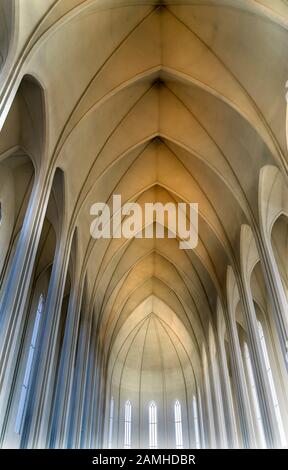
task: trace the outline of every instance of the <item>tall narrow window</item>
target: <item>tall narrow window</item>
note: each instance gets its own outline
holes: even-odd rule
[[[195,441],[195,445],[198,450],[201,446],[200,445],[200,438],[199,421],[198,417],[197,402],[196,397],[197,396],[193,395],[193,403],[192,401],[193,407],[193,415],[194,423]]]
[[[264,358],[269,384],[274,407],[276,420],[278,425],[281,442],[282,447],[287,447],[287,442],[286,438],[282,419],[275,385],[272,373],[267,347],[263,330],[262,326],[260,321],[258,321],[258,330],[260,338],[261,345]]]
[[[129,400],[125,402],[125,414],[124,421],[125,425],[124,434],[124,448],[131,448],[131,434],[132,414],[132,408],[131,403]]]
[[[157,447],[157,407],[155,402],[154,401],[150,403],[149,408],[149,448],[154,449],[152,448],[156,449]]]
[[[114,411],[114,399],[115,398],[111,397],[110,406],[109,423],[109,431],[108,446],[110,450],[112,448],[113,430]]]
[[[15,432],[20,435],[22,425],[29,386],[30,379],[32,368],[33,360],[38,336],[41,317],[43,312],[44,304],[44,298],[41,293],[39,300],[35,320],[31,341],[25,371],[21,392],[20,397],[17,415],[15,425]]]
[[[174,406],[175,427],[175,432],[176,448],[183,448],[183,442],[182,425],[181,406],[180,402],[177,399]]]
[[[244,355],[246,364],[252,397],[258,428],[260,440],[262,447],[266,447],[265,436],[263,427],[263,423],[260,408],[258,398],[255,382],[254,377],[252,366],[249,350],[247,343],[244,343]]]

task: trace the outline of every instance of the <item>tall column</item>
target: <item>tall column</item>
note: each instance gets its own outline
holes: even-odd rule
[[[236,426],[234,412],[232,397],[231,395],[230,380],[226,358],[226,353],[224,345],[224,341],[223,337],[220,337],[220,333],[218,333],[219,354],[220,358],[220,373],[222,388],[223,403],[225,403],[224,412],[226,427],[227,442],[229,448],[238,448],[238,443],[236,431]]]
[[[82,372],[80,376],[79,387],[79,401],[80,405],[78,409],[77,408],[75,427],[76,433],[75,440],[75,444],[77,448],[81,448],[85,447],[85,441],[87,426],[87,411],[85,400],[86,398],[86,394],[89,394],[89,388],[91,377],[91,348],[92,350],[91,341],[91,337],[94,333],[92,330],[92,312],[89,311],[88,313],[86,334],[85,337],[85,347],[83,351],[81,366],[81,370]]]
[[[265,364],[261,346],[257,323],[257,319],[250,287],[246,276],[243,276],[243,295],[244,313],[246,321],[250,345],[251,359],[253,366],[255,379],[259,400],[259,404],[263,421],[263,424],[266,441],[268,447],[274,447],[280,444],[280,437],[275,415],[273,403]]]
[[[78,339],[75,373],[73,379],[72,405],[70,411],[69,426],[69,430],[67,444],[68,447],[79,448],[81,444],[82,420],[84,405],[85,383],[87,375],[86,374],[89,354],[91,329],[91,314],[88,310],[88,306],[84,298],[81,309],[81,318]],[[76,406],[72,406],[74,402]]]
[[[91,414],[90,439],[90,448],[95,448],[99,447],[99,434],[100,430],[99,426],[99,414],[100,402],[101,380],[101,369],[102,357],[100,352],[99,341],[97,341],[97,345],[95,357],[95,363],[94,367],[95,371],[93,385],[93,400]],[[95,336],[97,336],[96,341],[98,338],[97,331]]]
[[[6,424],[10,408],[10,398],[13,392],[13,383],[16,372],[16,369],[23,328],[25,321],[25,308],[29,291],[37,251],[50,194],[52,181],[43,173],[36,178],[36,182],[32,192],[15,254],[7,281],[9,288],[5,290],[1,303],[0,312],[0,422],[0,442],[2,442],[5,434]]]
[[[76,407],[82,406],[79,400],[79,389],[81,384],[82,372],[81,367],[82,369],[84,350],[84,344],[86,336],[86,321],[83,304],[83,298],[80,309],[80,316],[78,332],[77,337],[77,343],[75,355],[75,365],[73,373],[72,381],[71,398],[70,404],[68,412],[68,416],[67,431],[64,438],[65,439],[63,447],[71,448],[75,448],[77,446],[75,445],[76,435],[77,411]]]
[[[96,427],[94,422],[94,418],[95,408],[97,411],[98,401],[97,391],[98,373],[98,369],[97,358],[98,354],[97,341],[97,330],[92,317],[92,326],[90,343],[89,358],[89,364],[87,370],[87,375],[85,393],[84,408],[82,420],[85,425],[85,433],[82,434],[82,440],[81,447],[88,448],[93,448],[93,441],[96,430]]]
[[[288,372],[288,314],[287,316],[288,308],[288,304],[283,287],[282,282],[270,240],[263,234],[260,241],[259,252],[261,254],[261,258],[263,269],[264,278],[269,296],[274,316],[280,342],[281,349],[283,354],[284,362]]]
[[[103,442],[104,434],[104,424],[105,410],[106,390],[106,386],[104,370],[103,361],[102,359],[100,367],[101,371],[101,379],[99,383],[99,390],[98,409],[97,418],[98,422],[97,423],[97,437],[96,435],[97,443],[97,447],[99,448],[103,448],[103,446],[104,440]]]
[[[251,274],[255,265],[259,259],[257,247],[251,228],[247,225],[241,225],[240,245],[241,275],[238,279],[239,289],[241,296],[244,309],[244,313],[250,345],[250,354],[255,377],[255,381],[259,399],[259,404],[263,421],[263,425],[267,447],[273,447],[279,445],[280,441],[280,437],[275,415],[272,397],[263,354],[259,334],[257,320],[251,288]]]
[[[23,444],[32,447],[46,447],[48,434],[48,425],[50,418],[57,358],[57,341],[59,330],[60,317],[69,259],[71,241],[71,237],[66,238],[66,234],[62,232],[61,237],[56,249],[51,278],[44,313],[44,319],[39,342],[40,344],[35,370],[31,384],[24,429],[23,440]]]
[[[91,417],[91,408],[92,402],[94,398],[92,394],[93,386],[94,364],[95,355],[94,342],[93,338],[94,334],[93,328],[91,328],[89,351],[87,357],[87,361],[86,372],[84,380],[83,405],[83,409],[80,424],[81,422],[81,437],[79,447],[82,448],[88,448],[89,444],[89,440]]]
[[[53,408],[53,412],[51,426],[49,447],[63,448],[68,433],[69,411],[71,406],[74,366],[79,328],[80,316],[84,283],[84,279],[80,280],[75,272],[74,281],[71,290],[71,296],[69,302],[67,318],[61,355],[59,371]]]
[[[271,232],[274,223],[277,218],[282,212],[287,214],[287,206],[288,194],[287,177],[276,166],[266,165],[260,170],[259,181],[258,201],[259,211],[259,227],[254,223],[253,231],[259,255],[263,269],[263,273],[273,311],[276,326],[284,359],[285,366],[288,372],[288,318],[287,314],[288,308],[288,302],[283,287],[281,278],[272,246],[271,239]]]
[[[202,400],[202,393],[203,395],[202,389],[201,391],[199,387],[197,387],[197,405],[198,409],[199,425],[200,433],[201,447],[202,449],[206,448],[205,428],[204,423],[204,418]]]
[[[238,407],[243,440],[243,444],[245,448],[252,448],[257,447],[252,415],[249,403],[249,396],[247,388],[240,347],[237,329],[236,322],[231,319],[229,314],[228,328],[230,340],[229,342],[231,354],[231,358],[233,365],[232,370],[233,370],[237,393],[237,401]]]
[[[232,365],[232,372],[234,376],[234,382],[236,390],[238,411],[244,448],[252,448],[256,447],[256,438],[254,430],[253,420],[249,402],[249,396],[246,383],[245,374],[243,366],[242,358],[235,316],[235,310],[240,300],[238,288],[233,270],[231,266],[228,266],[227,271],[227,316],[226,323],[229,340],[230,354]]]
[[[210,361],[211,366],[210,369],[210,375],[211,397],[212,402],[213,406],[212,406],[214,413],[215,440],[217,448],[224,448],[227,446],[226,441],[226,437],[225,430],[223,427],[223,419],[222,400],[221,391],[218,385],[218,371],[216,367],[215,360],[215,356],[213,359],[211,356]]]
[[[215,411],[215,419],[214,419],[216,431],[216,436],[217,447],[223,448],[227,447],[227,440],[224,415],[223,404],[222,390],[220,386],[220,381],[218,364],[218,360],[219,356],[216,346],[214,331],[210,322],[209,329],[209,347],[211,370],[211,378],[212,390],[213,408]]]
[[[209,447],[214,448],[218,447],[217,446],[215,429],[214,412],[214,408],[212,402],[212,393],[213,391],[211,387],[210,376],[210,367],[209,367],[205,349],[203,349],[203,367],[204,381],[205,399],[206,411],[207,421],[209,432],[209,437],[207,434],[206,443],[210,442],[209,443]]]

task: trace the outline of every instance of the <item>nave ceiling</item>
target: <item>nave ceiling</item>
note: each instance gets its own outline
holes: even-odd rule
[[[288,77],[287,10],[283,2],[233,0],[207,1],[123,1],[43,0],[15,2],[12,9],[4,1],[0,16],[8,27],[1,56],[0,94],[4,97],[2,115],[7,117],[2,129],[1,150],[2,159],[17,148],[23,149],[31,158],[36,174],[52,179],[56,167],[64,173],[64,232],[69,235],[77,228],[77,266],[86,280],[90,309],[94,311],[96,327],[107,358],[121,358],[120,352],[134,331],[140,345],[144,326],[155,350],[162,341],[169,350],[168,331],[192,354],[194,373],[201,374],[201,348],[208,340],[209,323],[215,324],[217,299],[225,304],[227,266],[232,265],[237,278],[240,268],[239,249],[241,224],[249,224],[257,233],[259,222],[258,190],[260,169],[266,165],[274,165],[287,175],[286,116],[285,84]],[[123,239],[95,240],[90,237],[90,206],[99,200],[112,205],[112,194],[121,194],[123,202],[199,202],[199,243],[194,251],[179,250],[176,239]],[[150,331],[154,323],[160,332],[162,340],[157,342]],[[8,25],[18,21],[18,33],[10,34]],[[145,341],[142,346],[143,358],[146,350]],[[36,89],[35,80],[43,90]]]

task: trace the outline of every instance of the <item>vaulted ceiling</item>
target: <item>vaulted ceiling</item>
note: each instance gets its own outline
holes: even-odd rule
[[[2,53],[2,93],[20,83],[19,69],[37,79],[45,91],[45,127],[42,150],[33,147],[26,135],[22,136],[22,145],[29,150],[37,171],[62,167],[65,177],[65,222],[68,232],[78,231],[78,258],[86,278],[90,309],[94,309],[103,347],[108,356],[119,358],[124,344],[132,344],[134,337],[145,345],[142,335],[146,328],[156,351],[161,342],[177,337],[183,348],[193,353],[193,368],[199,371],[201,345],[207,341],[209,321],[214,323],[217,298],[223,298],[227,265],[232,265],[237,273],[239,262],[239,239],[241,223],[247,223],[258,230],[258,181],[260,168],[271,163],[286,172],[288,163],[285,136],[285,84],[288,78],[288,10],[286,2],[262,0],[173,0],[169,1],[133,0],[44,0],[15,2],[14,21],[18,22],[18,37],[6,35],[15,54]],[[112,194],[121,194],[123,202],[199,202],[199,243],[195,250],[179,250],[177,239],[123,239],[95,240],[90,237],[90,206],[97,201],[112,203]],[[20,137],[7,130],[4,148],[12,147]],[[149,332],[153,323],[163,339],[157,342]],[[31,117],[35,132],[39,132],[39,114]],[[13,12],[6,9],[2,15],[8,25]]]

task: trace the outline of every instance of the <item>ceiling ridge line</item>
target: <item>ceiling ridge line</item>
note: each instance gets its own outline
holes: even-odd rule
[[[244,86],[237,78],[233,72],[229,69],[225,63],[207,43],[181,19],[177,17],[175,13],[171,11],[169,7],[166,7],[167,11],[178,21],[187,29],[210,51],[223,66],[247,96],[259,117],[271,138],[277,152],[281,166],[287,177],[288,171],[288,163],[286,162],[286,158],[279,143],[267,121],[266,121],[262,112],[255,101],[252,97],[248,91]]]
[[[204,325],[202,321],[202,315],[200,315],[200,310],[197,305],[196,301],[191,292],[186,282],[183,278],[183,276],[178,273],[188,292],[196,313],[199,319],[200,325],[203,333],[203,337],[205,337],[205,330]],[[122,312],[125,307],[126,304],[129,300],[129,295],[127,295],[123,303],[121,311]],[[184,308],[186,318],[190,324],[193,331],[194,331],[192,324],[189,319],[189,318],[185,309]],[[180,304],[184,303],[191,312],[194,312],[184,300],[180,302]],[[104,314],[104,310],[102,310],[101,313],[101,321],[102,319]],[[116,328],[119,318],[118,318],[116,322],[115,327]],[[178,299],[178,295],[174,290],[174,293],[177,297]],[[208,302],[208,307],[211,308],[210,304]],[[117,299],[118,298],[116,298],[113,304],[114,305]],[[196,300],[200,303],[200,298]],[[152,253],[149,253],[149,257],[150,255]],[[161,281],[164,283],[163,279]],[[169,287],[167,283],[166,283],[168,287]],[[117,297],[119,294],[118,292]],[[142,303],[143,301],[139,302]],[[171,261],[170,264],[172,264]],[[181,298],[182,300],[182,295]]]
[[[134,267],[141,263],[144,260],[155,253],[155,249],[153,248],[136,260],[123,275],[118,283],[114,286],[113,291],[114,291],[123,278],[124,276],[124,282],[127,275],[129,275],[134,269]],[[182,280],[183,276],[179,274],[184,272],[182,269],[176,268],[175,262],[166,257],[168,256],[163,254],[162,255],[159,251],[159,256],[164,259],[170,264],[172,265],[181,278]],[[104,306],[105,306],[105,301],[107,296],[107,292],[109,288],[115,272],[118,266],[119,265],[117,265],[114,270],[111,277],[110,278],[106,288],[105,291],[104,298],[100,310],[101,315],[102,315]],[[201,285],[200,276],[198,272],[195,268],[191,262],[191,264],[194,270],[196,278],[198,278]],[[203,265],[204,271],[206,271],[206,269]],[[185,273],[188,279],[192,280],[188,277],[186,273]],[[183,281],[185,284],[186,285],[186,281]],[[208,305],[210,305],[209,302]],[[125,252],[123,255],[124,256]]]
[[[202,317],[196,303],[195,298],[191,295],[192,300],[192,304],[190,307],[185,300],[178,291],[173,290],[173,295],[176,297],[177,301],[181,307],[183,314],[187,320],[190,326],[192,334],[195,338],[197,344],[197,337],[193,327],[193,323],[192,322],[194,315],[199,322],[199,327],[202,331],[203,337],[205,337],[204,326],[202,322]],[[148,283],[152,280],[153,283],[152,277],[147,277],[144,281],[138,284],[133,290],[128,293],[120,304],[120,308],[116,310],[114,308],[115,304],[117,300],[117,296],[111,310],[115,310],[115,313],[114,317],[116,321],[114,327],[111,337],[112,338],[114,332],[118,325],[118,321],[131,298],[141,287]],[[155,276],[155,279],[168,288],[166,289],[172,290],[171,286],[167,282],[166,280],[161,278],[162,277]],[[137,308],[149,298],[150,296],[155,295],[155,297],[159,298],[159,295],[152,293],[148,294],[145,298],[140,300],[136,308]],[[106,333],[108,329],[109,317],[108,317],[105,323],[106,324],[105,328],[104,337],[108,336]],[[191,314],[191,320],[188,314],[190,312]],[[188,291],[188,287],[186,286],[186,287]],[[161,299],[163,302],[165,300]]]
[[[117,50],[119,50],[126,41],[137,29],[141,25],[145,22],[145,20],[155,13],[157,11],[157,7],[156,9],[152,9],[141,18],[138,22],[125,36],[113,50],[110,55],[106,58],[99,68],[90,80],[86,86],[84,90],[78,99],[67,119],[65,124],[62,129],[60,133],[52,153],[51,163],[53,164],[57,158],[61,149],[65,142],[65,138],[63,144],[61,144],[61,140],[64,135],[65,131],[69,124],[69,123],[76,112],[79,106],[90,87],[98,75],[113,56]]]

